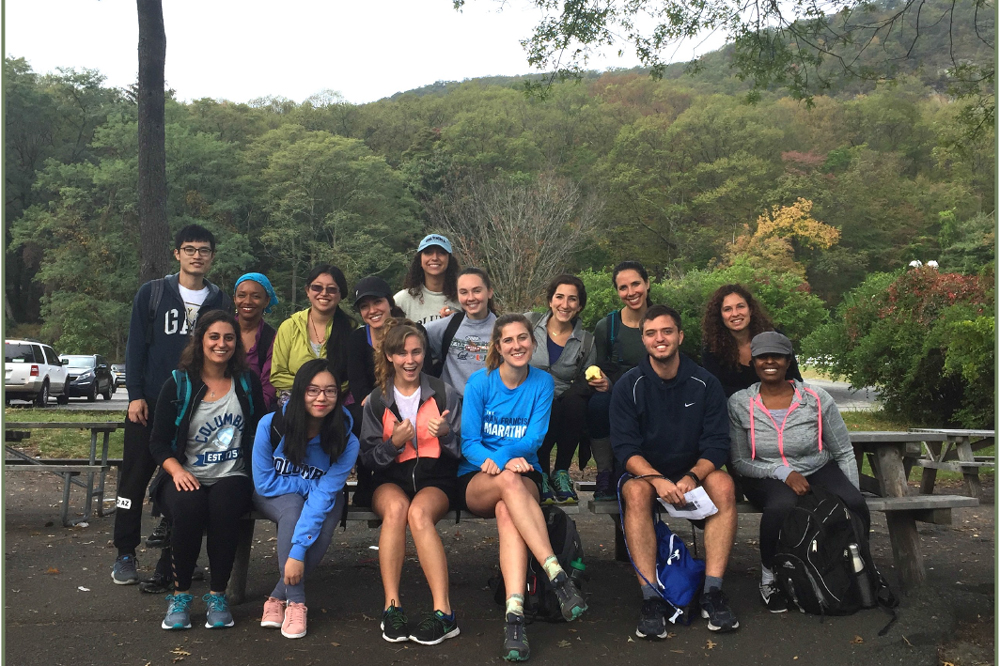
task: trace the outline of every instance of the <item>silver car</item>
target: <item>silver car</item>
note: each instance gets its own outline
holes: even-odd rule
[[[68,403],[67,384],[67,370],[62,364],[52,347],[36,340],[8,339],[5,343],[5,404],[9,404],[11,399],[31,400],[39,407],[46,406],[50,396],[56,396],[59,403],[64,404]]]

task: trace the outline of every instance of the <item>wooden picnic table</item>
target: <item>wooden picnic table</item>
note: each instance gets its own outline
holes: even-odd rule
[[[996,467],[995,456],[976,456],[976,452],[995,444],[995,431],[982,429],[912,429],[913,432],[947,436],[945,440],[938,442],[927,441],[923,456],[915,461],[918,466],[922,467],[921,492],[928,495],[933,492],[937,471],[945,470],[963,473],[966,495],[982,500],[982,487],[978,471],[984,467]]]
[[[124,427],[123,422],[8,422],[5,428],[5,472],[40,471],[53,473],[62,477],[64,481],[61,517],[63,525],[68,527],[91,519],[93,499],[98,501],[98,515],[102,517],[114,513],[114,507],[109,511],[104,511],[104,497],[107,472],[112,464],[108,457],[110,434]],[[71,460],[62,459],[54,460],[35,458],[16,448],[13,444],[28,438],[32,430],[71,429],[90,430],[91,440],[89,459]],[[74,484],[85,490],[85,504],[82,518],[69,519],[70,501],[70,491]],[[98,435],[102,435],[101,451],[98,456]],[[86,476],[86,483],[79,478],[82,474]]]

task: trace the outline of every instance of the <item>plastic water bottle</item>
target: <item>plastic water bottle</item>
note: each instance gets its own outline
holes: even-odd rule
[[[857,544],[852,543],[847,546],[852,560],[852,565],[858,584],[860,593],[861,605],[865,608],[871,608],[875,606],[876,602],[873,596],[871,582],[867,572]]]
[[[570,564],[569,578],[579,590],[586,575],[585,572],[586,566],[580,557],[571,561]]]

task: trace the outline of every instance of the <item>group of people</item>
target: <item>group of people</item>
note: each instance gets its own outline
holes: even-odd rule
[[[382,519],[378,553],[385,601],[380,626],[384,640],[435,645],[460,633],[449,591],[447,556],[435,524],[455,508],[496,519],[506,600],[503,658],[516,662],[529,658],[523,601],[529,554],[542,564],[567,622],[586,613],[587,603],[554,554],[540,505],[578,501],[568,471],[575,455],[597,461],[597,500],[616,497],[616,477],[622,473],[623,526],[640,578],[643,599],[637,636],[666,637],[666,604],[649,581],[655,580],[654,502],[684,503],[684,493],[702,484],[719,511],[705,520],[706,578],[699,608],[713,631],[732,631],[740,626],[721,588],[736,527],[734,481],[722,466],[739,475],[742,490],[765,510],[761,523],[762,600],[773,613],[788,609],[769,569],[782,518],[812,483],[829,488],[868,520],[846,427],[828,394],[802,383],[791,346],[745,287],[726,284],[709,301],[704,320],[703,368],[679,351],[684,331],[677,311],[651,302],[649,276],[641,264],[627,260],[614,268],[612,278],[623,305],[586,332],[580,321],[588,296],[580,278],[565,273],[550,281],[544,313],[499,314],[486,271],[459,267],[448,238],[432,233],[420,242],[401,291],[394,293],[380,276],[365,276],[350,293],[342,270],[326,263],[313,267],[304,284],[309,307],[292,315],[275,330],[262,319],[279,300],[265,275],[249,272],[237,281],[233,299],[205,279],[215,255],[215,238],[203,228],[193,224],[178,232],[173,249],[179,273],[142,285],[134,301],[127,352],[129,405],[115,527],[116,560],[111,577],[119,584],[139,583],[135,558],[146,486],[159,466],[150,494],[154,510],[163,514],[157,541],[165,545],[154,575],[140,585],[144,591],[170,591],[163,629],[191,627],[191,586],[205,533],[210,570],[205,627],[233,626],[225,592],[235,556],[237,519],[253,507],[277,524],[278,581],[264,605],[261,624],[296,639],[308,632],[304,582],[323,558],[345,506],[344,486],[353,470],[358,478],[354,502],[367,505]],[[418,622],[411,622],[399,599],[408,526],[434,603]],[[349,296],[361,326],[340,305]]]

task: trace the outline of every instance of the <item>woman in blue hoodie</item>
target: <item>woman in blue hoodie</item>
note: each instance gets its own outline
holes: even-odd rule
[[[300,638],[306,635],[307,611],[305,604],[304,580],[322,560],[344,507],[342,490],[358,455],[359,442],[351,432],[351,417],[343,406],[344,394],[339,390],[340,380],[331,373],[326,359],[316,359],[304,363],[295,375],[289,400],[284,409],[264,417],[259,423],[253,452],[254,506],[277,524],[278,582],[264,606],[261,627],[279,628],[286,638]]]

